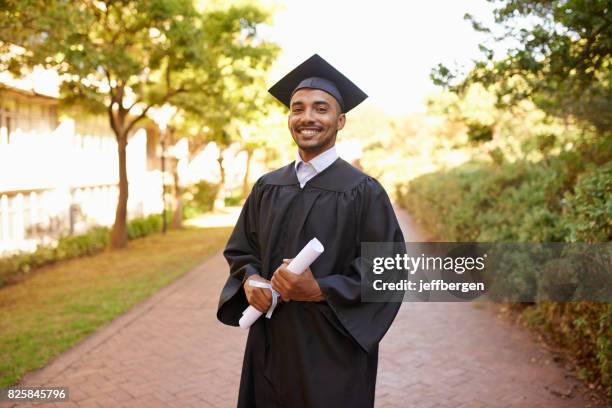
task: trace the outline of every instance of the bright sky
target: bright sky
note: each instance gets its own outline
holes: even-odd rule
[[[383,109],[390,114],[397,115],[424,110],[423,97],[436,89],[429,78],[430,70],[441,62],[451,66],[456,62],[468,65],[472,58],[479,56],[478,43],[484,37],[472,29],[470,23],[463,20],[464,14],[469,12],[485,22],[491,21],[491,6],[483,0],[462,1],[444,0],[386,0],[364,1],[314,0],[286,0],[284,9],[276,13],[274,26],[263,32],[266,37],[278,43],[283,50],[270,78],[270,86],[291,69],[316,52],[347,76],[370,96],[366,102]]]

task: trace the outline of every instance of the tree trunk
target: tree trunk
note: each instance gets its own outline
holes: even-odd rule
[[[166,157],[165,136],[166,138],[165,130],[162,130],[160,139],[161,149],[161,166],[162,188],[162,206],[163,204],[162,212],[162,232],[164,235],[167,231],[166,203],[166,187],[165,178],[166,170],[165,166],[166,162]]]
[[[175,196],[175,209],[173,219],[173,227],[178,229],[182,228],[182,192],[179,181],[178,170],[178,161],[176,161],[173,169],[173,173]]]
[[[111,234],[111,246],[114,248],[125,248],[127,245],[128,236],[127,229],[127,215],[128,187],[127,166],[126,159],[127,135],[123,134],[117,138],[118,142],[119,172],[119,195],[117,204],[115,220]]]
[[[223,150],[220,150],[219,156],[217,160],[219,165],[221,178],[218,191],[214,203],[214,210],[225,209],[225,170],[223,164]]]
[[[242,193],[243,199],[247,197],[249,193],[249,183],[250,169],[250,165],[252,158],[253,154],[253,150],[249,149],[246,150],[247,155],[246,166],[245,172],[243,180],[243,195]]]

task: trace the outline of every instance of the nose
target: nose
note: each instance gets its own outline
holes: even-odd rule
[[[304,120],[306,123],[310,123],[314,122],[314,119],[313,110],[309,108],[306,108],[304,112]]]

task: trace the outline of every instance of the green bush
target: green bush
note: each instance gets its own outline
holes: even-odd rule
[[[243,200],[243,199],[242,189],[238,192],[232,193],[232,194],[225,197],[224,201],[224,205],[229,207],[242,205],[241,204]]]
[[[612,138],[602,138],[593,142],[588,142],[555,156],[549,156],[539,162],[521,161],[505,164],[502,159],[491,162],[472,162],[450,170],[422,176],[398,188],[399,201],[424,228],[438,240],[449,241],[504,242],[608,242],[612,240]],[[562,303],[542,302],[532,306],[524,305],[524,313],[535,327],[574,356],[582,368],[584,380],[600,382],[608,395],[612,396],[612,332],[612,307],[609,303],[579,302]],[[522,282],[529,282],[529,268],[518,268],[506,279],[517,279]],[[525,292],[534,291],[535,287],[525,287]]]
[[[499,166],[490,163],[474,162],[443,172],[424,175],[400,189],[400,201],[427,230],[440,238],[457,241],[493,242],[497,241],[542,242],[608,241],[612,236],[612,228],[610,221],[612,214],[612,165],[608,164],[583,173],[579,178],[573,172],[576,168],[574,155],[561,155],[538,163],[524,162],[509,163]]]
[[[0,287],[18,281],[34,269],[60,261],[98,253],[107,247],[110,241],[110,229],[106,227],[93,227],[84,234],[80,235],[60,237],[55,247],[39,245],[33,253],[22,253],[0,258]],[[144,218],[136,218],[128,222],[128,239],[134,239],[161,231],[162,219],[161,215],[154,214]]]
[[[84,234],[75,236],[69,236],[61,237],[55,247],[47,246],[39,246],[34,252],[18,254],[7,257],[0,258],[0,288],[6,284],[14,282],[22,278],[32,270],[45,265],[51,264],[55,262],[92,254],[103,250],[108,244],[110,237],[110,230],[105,227],[94,227]]]
[[[145,218],[136,218],[128,222],[128,238],[133,239],[143,237],[151,234],[156,232],[160,232],[162,227],[163,220],[161,215],[157,214],[152,214]],[[167,223],[169,218],[169,213],[166,213]],[[170,225],[169,223],[166,225]]]
[[[570,351],[579,365],[584,368],[579,373],[583,379],[590,382],[601,382],[610,397],[612,378],[612,303],[594,302],[541,302],[537,306],[525,309],[523,313],[532,327],[542,332],[551,341]]]
[[[109,229],[105,227],[93,227],[86,234],[74,236],[67,236],[60,239],[56,248],[55,249],[55,256],[56,260],[70,259],[80,256],[93,254],[102,250],[108,245],[110,236]]]
[[[567,240],[571,242],[607,242],[612,241],[612,162],[603,166],[594,168],[580,176],[576,184],[574,194],[567,194],[567,215],[565,219],[565,226],[569,233]]]
[[[214,205],[214,201],[219,189],[219,185],[203,181],[197,183],[186,188],[184,195],[183,213],[185,218],[190,218],[212,210]]]

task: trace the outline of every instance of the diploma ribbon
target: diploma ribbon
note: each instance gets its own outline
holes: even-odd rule
[[[270,283],[266,283],[254,280],[249,280],[249,285],[252,286],[266,289],[270,289],[272,294],[272,303],[269,309],[266,314],[266,318],[270,319],[274,310],[277,305],[277,301],[278,299],[279,293],[272,289],[272,285]]]

